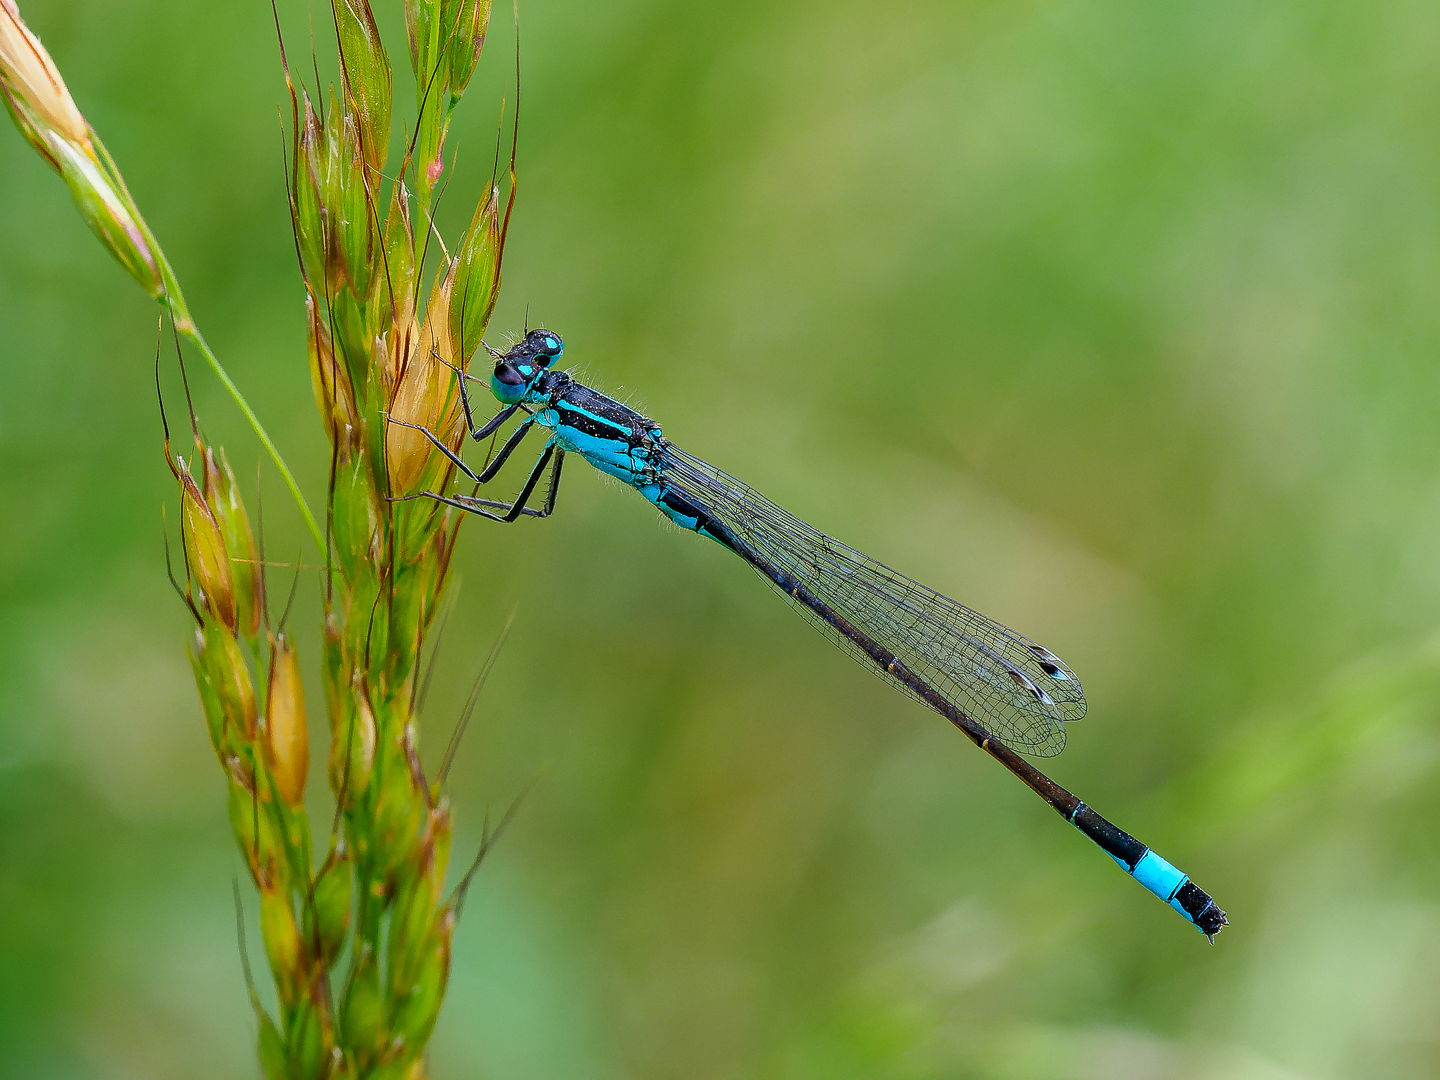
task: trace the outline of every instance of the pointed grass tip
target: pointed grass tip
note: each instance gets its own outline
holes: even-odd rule
[[[84,221],[133,278],[155,299],[166,292],[150,236],[102,145],[98,156],[90,127],[75,104],[50,55],[20,17],[14,0],[0,0],[0,96],[20,132],[42,157],[62,176]]]
[[[90,147],[89,128],[74,102],[51,57],[20,17],[15,0],[0,0],[0,84],[13,105],[23,105],[34,122],[88,151]]]

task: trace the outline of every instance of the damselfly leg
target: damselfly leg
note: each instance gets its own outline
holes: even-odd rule
[[[408,495],[392,497],[391,501],[406,501],[419,498],[430,498],[488,519],[504,523],[512,523],[522,516],[541,518],[548,517],[554,510],[565,453],[552,442],[548,443],[536,462],[521,492],[512,503],[463,495],[446,495],[426,490]],[[515,430],[495,459],[478,474],[427,428],[391,418],[389,423],[418,430],[458,468],[478,485],[489,483],[534,424],[533,418],[528,419]],[[554,461],[543,508],[531,508],[528,503],[553,456]]]
[[[541,518],[549,517],[554,511],[565,452],[550,442],[539,457],[522,490],[513,503],[461,495],[449,496],[427,491],[401,498],[427,497],[497,522],[512,523],[522,516]],[[554,460],[544,505],[539,509],[527,505],[552,456]],[[505,512],[496,513],[486,507]]]
[[[491,435],[519,409],[524,409],[528,415],[531,411],[520,402],[504,408],[477,430],[466,388],[466,382],[475,378],[458,366],[446,360],[436,352],[432,351],[432,357],[451,369],[456,375],[461,402],[469,435],[476,441],[481,441]],[[482,341],[487,351],[494,355],[502,355]]]
[[[428,491],[393,497],[392,501],[404,501],[417,498],[430,498],[495,521],[510,523],[522,516],[544,518],[553,512],[565,453],[551,441],[539,457],[519,495],[512,503],[473,496],[449,495]],[[473,377],[432,350],[431,357],[455,373],[468,435],[478,442],[490,437],[520,410],[527,416],[509,436],[498,453],[477,473],[429,428],[388,417],[386,422],[418,431],[458,469],[477,485],[487,484],[494,478],[536,423],[532,410],[523,403],[509,404],[481,426],[476,426],[465,383]],[[531,508],[528,502],[553,455],[554,463],[543,508]],[[502,355],[486,344],[486,349],[493,355]]]
[[[541,518],[550,516],[554,509],[565,452],[558,450],[553,441],[547,444],[532,470],[522,490],[513,502],[458,495],[447,495],[426,490],[408,495],[392,497],[391,501],[406,501],[418,498],[430,498],[495,521],[510,523],[522,516]],[[535,424],[534,416],[527,416],[506,441],[497,455],[478,473],[428,428],[387,417],[388,423],[417,430],[457,468],[477,485],[487,484],[493,479]],[[506,408],[479,429],[472,428],[467,403],[466,411],[468,432],[478,441],[492,433],[516,412],[519,406]],[[527,504],[553,455],[554,463],[543,508],[531,508]]]

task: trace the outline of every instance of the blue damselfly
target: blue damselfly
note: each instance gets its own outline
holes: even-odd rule
[[[564,351],[560,337],[536,328],[505,353],[496,352],[489,388],[504,408],[487,423],[476,427],[462,376],[461,399],[470,435],[479,441],[490,437],[519,412],[525,416],[490,462],[477,473],[428,429],[421,429],[461,472],[480,486],[490,481],[533,427],[549,431],[547,442],[516,499],[510,503],[468,495],[425,491],[404,498],[428,497],[498,522],[547,516],[554,510],[565,453],[577,453],[598,469],[629,484],[677,525],[713,539],[745,560],[809,622],[889,684],[945,717],[1082,831],[1137,880],[1211,938],[1227,923],[1225,913],[1187,876],[1032,766],[1020,753],[1049,758],[1065,748],[1065,724],[1084,716],[1086,704],[1080,682],[1053,652],[815,530],[740,481],[673,445],[652,420],[551,367]],[[528,505],[548,467],[551,473],[542,506]]]

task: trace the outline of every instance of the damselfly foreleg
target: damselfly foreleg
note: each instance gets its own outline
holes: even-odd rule
[[[470,375],[460,367],[446,360],[437,352],[432,350],[431,357],[449,368],[456,374],[460,398],[468,432],[474,441],[482,441],[490,436],[519,410],[523,410],[529,415],[531,411],[521,403],[513,404],[503,409],[480,427],[476,427],[466,388],[466,381],[481,381]],[[496,355],[495,351],[486,345],[487,350]]]
[[[478,473],[469,467],[460,456],[451,450],[428,428],[389,418],[389,423],[419,431],[459,469],[468,477],[478,484],[486,484],[492,479],[535,424],[535,420],[532,415],[519,425],[503,445],[499,453]],[[509,417],[503,414],[495,419],[501,422]],[[504,413],[513,413],[514,407]],[[496,428],[500,425],[491,420]],[[484,438],[482,434],[475,438]]]
[[[554,510],[565,452],[557,448],[553,441],[546,445],[521,491],[513,503],[461,495],[446,495],[429,491],[418,492],[410,495],[394,497],[391,501],[405,501],[418,498],[430,498],[487,519],[503,523],[513,523],[522,515],[538,518],[548,517]],[[531,508],[527,504],[552,457],[554,461],[550,476],[545,504],[542,508]],[[447,450],[448,455],[464,468],[457,458]],[[467,475],[476,476],[466,468]],[[512,442],[518,441],[512,436]]]

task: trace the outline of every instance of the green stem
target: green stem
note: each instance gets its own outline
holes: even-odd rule
[[[225,370],[204,339],[197,327],[187,318],[182,322],[177,321],[177,328],[196,345],[250,424],[262,444],[271,457],[296,501],[305,522],[321,554],[326,550],[323,535],[302,494],[295,479],[256,415],[237,386]]]
[[[238,407],[273,460],[297,504],[322,557],[327,552],[324,537],[292,474],[253,410],[204,339],[189,312],[177,279],[163,251],[140,211],[108,149],[92,129],[92,141],[99,149],[106,171],[145,239],[163,285],[163,290],[157,298],[168,310],[176,328],[197,346]]]

